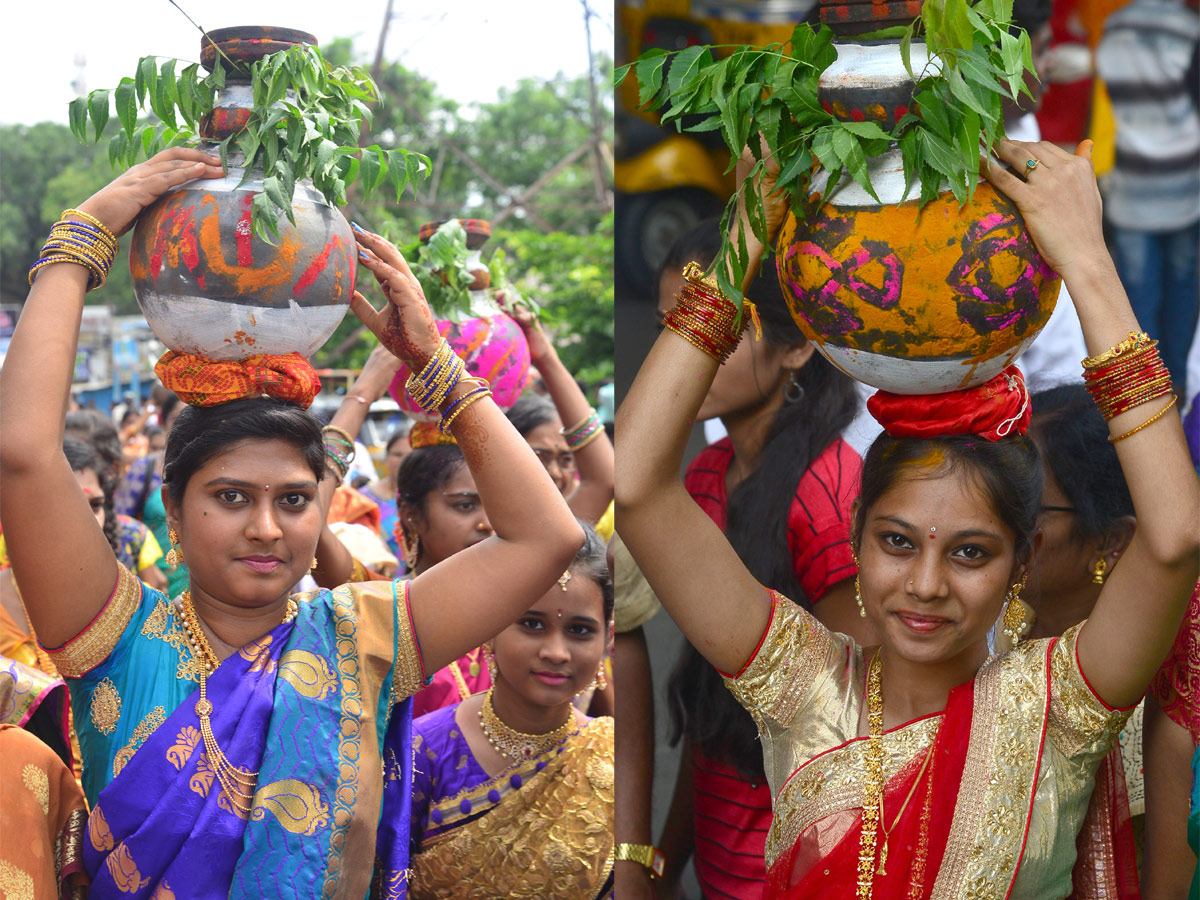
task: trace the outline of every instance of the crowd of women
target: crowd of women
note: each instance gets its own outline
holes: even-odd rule
[[[79,320],[97,258],[111,266],[117,238],[156,197],[190,179],[220,176],[220,160],[197,149],[174,148],[134,167],[62,217],[38,265],[0,376],[0,416],[8,424],[0,438],[0,520],[3,530],[0,774],[5,798],[0,840],[0,885],[8,897],[595,897],[611,895],[613,874],[613,725],[608,677],[613,591],[605,544],[594,526],[611,529],[613,451],[606,431],[533,317],[518,312],[547,399],[533,397],[506,416],[441,337],[411,268],[389,241],[356,226],[361,274],[373,274],[387,302],[382,312],[357,293],[351,307],[380,343],[327,426],[307,411],[320,384],[306,361],[293,354],[228,364],[169,351],[155,368],[164,388],[151,412],[121,419],[67,410]],[[413,373],[406,386],[440,422],[409,446],[390,441],[386,476],[363,497],[348,484],[356,437],[370,404],[384,394],[402,364]],[[403,557],[388,566],[338,536],[341,524],[365,522]],[[212,386],[240,379],[246,389],[221,393]]]
[[[1015,365],[978,387],[932,396],[875,392],[866,406],[882,430],[861,456],[846,436],[860,409],[857,388],[795,331],[771,266],[744,282],[758,313],[744,317],[705,274],[723,236],[709,221],[673,246],[658,285],[663,330],[621,407],[621,456],[533,315],[516,308],[541,385],[505,414],[444,341],[409,265],[390,242],[355,225],[360,261],[387,300],[382,311],[356,293],[350,307],[379,343],[326,426],[308,411],[319,385],[307,361],[291,355],[230,364],[171,351],[161,359],[155,408],[120,419],[67,410],[83,299],[142,209],[177,184],[222,174],[218,159],[197,149],[167,149],[64,213],[31,275],[32,287],[0,374],[0,461],[0,714],[0,780],[4,788],[0,881],[8,896],[577,898],[676,894],[689,857],[706,898],[1175,897],[1196,886],[1196,776],[1200,735],[1200,489],[1157,345],[1141,331],[1106,251],[1089,148],[1002,141],[999,156],[985,176],[1018,205],[1041,254],[1068,286],[1088,346],[1081,381],[1031,394]],[[660,848],[646,826],[645,642],[636,631],[659,600],[690,642],[670,686],[673,729],[685,752]],[[350,468],[365,415],[405,366],[409,391],[439,423],[388,439],[384,477],[355,491]],[[728,432],[680,471],[690,424],[715,416]],[[649,585],[616,592],[608,547],[616,495],[618,576]],[[784,209],[768,174],[756,185],[776,226]],[[611,675],[621,700],[622,743],[615,748]],[[376,554],[343,525],[365,527]],[[762,340],[742,336],[750,319],[761,322]]]

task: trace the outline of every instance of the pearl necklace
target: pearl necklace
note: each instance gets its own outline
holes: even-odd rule
[[[547,751],[565,739],[575,721],[572,710],[568,706],[567,719],[558,728],[544,734],[529,734],[520,732],[510,727],[500,719],[495,710],[492,701],[493,689],[489,688],[478,713],[483,734],[493,748],[504,757],[511,759],[518,760],[531,758]]]
[[[244,818],[248,817],[252,808],[258,773],[231,764],[217,743],[211,727],[210,717],[215,708],[206,695],[206,678],[220,663],[201,627],[189,590],[184,590],[179,597],[179,608],[183,625],[194,659],[199,661],[200,698],[195,707],[209,764],[236,813]],[[296,601],[288,597],[283,623],[291,622],[299,611]]]

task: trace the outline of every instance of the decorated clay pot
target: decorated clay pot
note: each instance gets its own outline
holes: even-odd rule
[[[156,337],[173,350],[230,361],[261,353],[312,355],[332,334],[348,309],[356,274],[356,245],[348,221],[317,192],[309,180],[297,181],[292,203],[295,224],[280,216],[277,246],[259,240],[251,233],[251,204],[263,187],[261,170],[254,171],[243,185],[237,154],[231,154],[229,174],[222,179],[191,180],[165,195],[141,214],[133,232],[129,264],[139,305]],[[286,29],[238,28],[209,32],[228,57],[247,66],[253,60],[298,42],[315,43],[311,35]],[[248,76],[231,72],[210,116],[202,124],[201,135],[215,142],[244,127],[251,102]],[[216,53],[207,39],[202,42],[202,60],[209,66]]]
[[[947,184],[935,200],[920,210],[918,183],[905,196],[902,157],[897,148],[867,162],[878,202],[847,176],[824,205],[801,225],[789,215],[778,238],[778,275],[791,312],[802,332],[830,362],[859,381],[898,393],[937,393],[977,385],[999,373],[1031,343],[1051,315],[1060,286],[1058,276],[1043,262],[1014,204],[981,179],[971,202],[961,208]],[[819,97],[824,107],[842,120],[877,121],[887,129],[909,109],[914,88],[902,64],[897,43],[856,44],[835,37],[838,59],[820,78]],[[920,3],[838,3],[822,0],[822,19],[839,35],[851,35],[906,22],[920,12]],[[915,72],[925,65],[927,51],[915,42],[910,57]],[[824,192],[829,174],[822,169],[813,180],[812,191]]]
[[[441,319],[437,323],[440,332],[457,355],[465,361],[467,373],[489,381],[495,403],[502,409],[508,410],[525,390],[529,379],[530,355],[528,345],[520,326],[497,306],[486,291],[472,291],[471,316],[456,322]],[[411,372],[402,365],[388,391],[406,414],[419,421],[433,421],[439,417],[423,411],[403,387]]]

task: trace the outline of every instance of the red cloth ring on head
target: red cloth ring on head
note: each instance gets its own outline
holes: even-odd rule
[[[178,395],[183,402],[193,406],[208,407],[256,396],[267,396],[308,408],[320,389],[319,379],[309,361],[298,353],[282,355],[259,354],[240,361],[216,361],[200,356],[168,350],[156,364],[155,373],[164,386]]]
[[[922,438],[966,434],[972,434],[994,442],[1013,433],[1026,434],[1032,413],[1029,393],[1022,374],[1016,366],[1010,366],[993,378],[977,387],[936,394],[902,395],[880,390],[868,399],[867,409],[890,436]]]

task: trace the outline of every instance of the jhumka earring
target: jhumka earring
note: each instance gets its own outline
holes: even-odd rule
[[[176,532],[173,528],[169,528],[168,533],[168,537],[171,547],[165,557],[166,562],[172,569],[176,568],[184,562],[183,554],[181,549],[178,545],[178,537]]]
[[[495,684],[498,671],[492,647],[488,642],[481,646],[483,657],[488,669],[491,682]]]
[[[314,557],[310,566],[310,572],[315,572],[318,567],[318,561],[316,557]]]
[[[1101,557],[1094,566],[1091,581],[1096,584],[1103,584],[1105,580],[1105,575],[1107,568],[1107,562]]]
[[[1012,586],[1007,595],[1007,604],[1003,617],[1003,633],[1010,638],[1014,646],[1019,642],[1021,638],[1029,628],[1029,622],[1026,612],[1027,608],[1020,596],[1026,585],[1027,575],[1022,575],[1021,580]]]
[[[418,563],[420,551],[420,539],[418,535],[411,534],[401,521],[397,520],[396,530],[398,541],[405,564],[409,572],[414,572]]]

